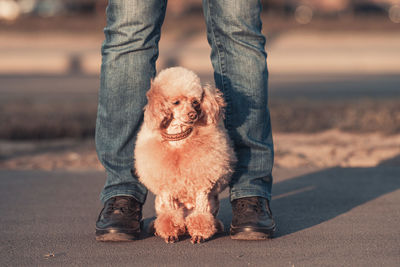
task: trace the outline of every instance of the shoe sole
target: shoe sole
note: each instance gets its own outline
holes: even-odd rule
[[[137,232],[133,233],[128,233],[119,231],[114,229],[106,230],[97,230],[96,228],[96,240],[102,242],[126,242],[133,241],[139,239],[139,235]]]
[[[242,240],[255,241],[266,240],[272,238],[276,229],[275,226],[271,229],[262,229],[258,228],[246,227],[235,228],[231,226],[230,233],[230,235],[231,239],[236,240]]]

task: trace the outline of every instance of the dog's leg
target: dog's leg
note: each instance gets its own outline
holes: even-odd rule
[[[179,236],[185,233],[186,231],[183,213],[183,209],[179,207],[179,206],[173,198],[167,194],[161,194],[156,196],[155,204],[155,208],[157,213],[157,218],[154,223],[155,234],[159,236],[164,239],[168,243],[173,243],[178,241]]]
[[[206,193],[199,193],[196,197],[196,201],[194,209],[192,213],[186,218],[185,223],[188,231],[191,237],[191,243],[200,243],[213,236],[221,226],[216,220],[212,213],[216,213],[213,201],[213,197]]]
[[[223,233],[224,231],[224,226],[221,220],[220,221],[217,217],[219,210],[219,199],[218,194],[217,192],[213,192],[209,194],[210,211],[211,213],[214,217],[215,221],[216,233]]]

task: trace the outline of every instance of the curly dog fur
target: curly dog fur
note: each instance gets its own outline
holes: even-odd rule
[[[157,217],[154,224],[155,234],[161,237],[168,243],[177,241],[181,235],[190,234],[192,243],[198,243],[210,238],[219,230],[223,229],[222,223],[216,218],[219,207],[218,195],[228,184],[236,159],[222,121],[225,104],[222,94],[216,89],[210,86],[202,86],[197,75],[183,67],[175,67],[164,70],[152,81],[150,89],[147,94],[148,103],[145,107],[144,116],[144,121],[137,138],[135,152],[135,167],[140,181],[157,196],[155,206]]]

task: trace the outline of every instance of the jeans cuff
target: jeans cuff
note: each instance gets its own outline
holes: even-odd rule
[[[266,198],[270,203],[271,201],[271,194],[265,191],[255,190],[242,190],[238,191],[231,191],[230,194],[230,200],[231,202],[236,199],[247,197],[261,197]]]
[[[142,204],[144,204],[147,194],[144,194],[135,190],[127,190],[117,189],[115,190],[111,189],[107,191],[109,192],[102,192],[100,199],[103,204],[109,199],[116,196],[130,196],[134,198],[139,202]]]

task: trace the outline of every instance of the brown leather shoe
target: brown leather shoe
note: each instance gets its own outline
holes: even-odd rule
[[[131,241],[139,238],[142,227],[142,204],[137,201],[132,197],[128,196],[117,196],[111,198],[105,202],[104,207],[101,212],[96,223],[96,240],[101,241]]]
[[[276,229],[276,225],[270,209],[268,200],[261,197],[246,197],[238,199],[232,201],[232,205],[233,217],[230,229],[230,235],[232,239],[239,240],[264,240],[272,237]]]

